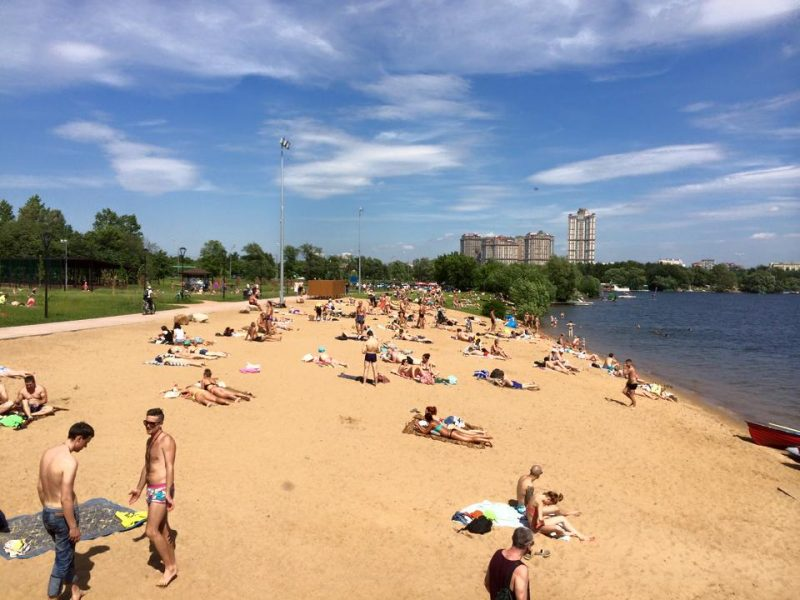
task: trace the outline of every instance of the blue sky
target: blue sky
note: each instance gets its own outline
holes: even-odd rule
[[[205,240],[218,239],[230,249],[254,240],[276,255],[279,230],[280,137],[291,139],[285,168],[286,243],[312,242],[331,254],[357,251],[358,208],[363,206],[361,253],[391,261],[456,251],[463,232],[517,235],[541,229],[556,236],[556,251],[564,254],[568,213],[584,207],[597,212],[598,261],[679,257],[688,263],[705,257],[748,265],[800,258],[800,0],[708,0],[372,1],[346,3],[307,1],[157,2],[9,0],[0,9],[0,196],[18,207],[35,193],[83,232],[101,208],[137,214],[147,238],[173,254],[182,245],[195,255]]]

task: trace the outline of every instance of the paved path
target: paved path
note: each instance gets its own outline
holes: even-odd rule
[[[154,326],[154,332],[164,323],[170,324],[173,316],[179,314],[204,313],[208,314],[218,312],[240,310],[245,302],[223,302],[205,301],[201,303],[188,305],[182,308],[161,311],[153,315],[132,314],[71,321],[66,321],[0,328],[0,340],[33,336],[48,335],[53,333],[70,332],[121,325],[134,324],[140,324],[144,322],[151,322]]]

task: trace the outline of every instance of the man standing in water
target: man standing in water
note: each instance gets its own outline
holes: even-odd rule
[[[623,376],[626,377],[626,384],[623,390],[623,394],[628,397],[631,401],[630,407],[636,407],[635,393],[639,382],[638,374],[631,360],[626,358],[623,369]]]
[[[176,444],[174,438],[163,430],[164,412],[159,408],[148,409],[143,423],[149,436],[146,446],[145,461],[138,484],[130,493],[130,504],[134,503],[139,497],[146,484],[146,499],[148,506],[148,516],[146,530],[147,537],[151,540],[164,564],[164,575],[157,585],[166,588],[177,576],[178,572],[168,519],[168,512],[174,508],[174,464],[176,452]]]
[[[87,446],[94,436],[94,429],[85,422],[77,422],[69,429],[68,438],[65,442],[47,450],[42,456],[39,467],[38,494],[43,507],[42,516],[44,527],[55,543],[55,560],[48,586],[48,598],[59,598],[63,582],[71,586],[71,599],[77,600],[85,594],[78,586],[75,571],[75,546],[81,537],[74,484],[78,466],[77,459],[71,454],[79,452]]]

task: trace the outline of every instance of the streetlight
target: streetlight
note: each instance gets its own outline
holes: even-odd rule
[[[232,280],[232,264],[233,254],[237,245],[234,244],[231,249],[229,256],[229,268],[228,279],[227,283],[230,283]],[[223,266],[223,300],[225,299],[226,289],[226,283],[224,273],[224,263]]]
[[[186,247],[179,247],[180,265],[180,285],[179,290],[180,298],[183,299],[183,265],[184,259],[186,252]]]
[[[45,306],[44,315],[47,319],[49,315],[49,299],[48,295],[49,291],[48,280],[49,280],[48,273],[48,262],[49,248],[51,240],[51,233],[45,230],[42,234],[42,239],[44,255],[43,257],[45,281]]]
[[[145,247],[143,250],[144,255],[143,276],[143,293],[145,293],[147,288],[148,273],[147,266],[147,259],[149,254],[149,250]]]
[[[363,211],[363,207],[359,207],[358,212],[358,291],[361,292],[361,218]]]
[[[280,190],[280,272],[279,283],[280,287],[279,296],[279,306],[284,306],[284,216],[284,150],[289,150],[292,144],[283,136],[280,140],[281,153],[280,151],[281,161]]]
[[[65,245],[65,260],[64,281],[64,291],[67,292],[68,280],[68,239],[62,239],[59,241]]]

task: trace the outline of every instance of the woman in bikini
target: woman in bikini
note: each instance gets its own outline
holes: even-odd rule
[[[581,541],[593,541],[595,536],[587,536],[579,532],[568,520],[566,516],[580,516],[580,511],[564,511],[556,506],[563,498],[562,494],[552,491],[548,491],[540,493],[534,493],[534,488],[528,488],[525,499],[526,513],[529,526],[534,532],[558,538],[566,536],[575,536]]]
[[[205,368],[201,382],[202,388],[215,396],[215,397],[234,401],[243,400],[250,401],[254,396],[250,393],[232,389],[233,388],[224,388],[218,385],[218,379],[212,376],[212,370]]]
[[[216,396],[210,392],[201,388],[199,388],[192,384],[188,386],[180,392],[180,396],[191,400],[207,407],[218,405],[230,405],[232,402]]]
[[[456,428],[450,429],[444,422],[435,419],[436,407],[427,407],[424,417],[424,421],[427,422],[427,426],[422,426],[419,420],[415,420],[414,425],[417,430],[424,434],[435,436],[439,436],[469,443],[483,444],[487,446],[492,447],[491,437],[481,433],[468,433],[463,430]]]

